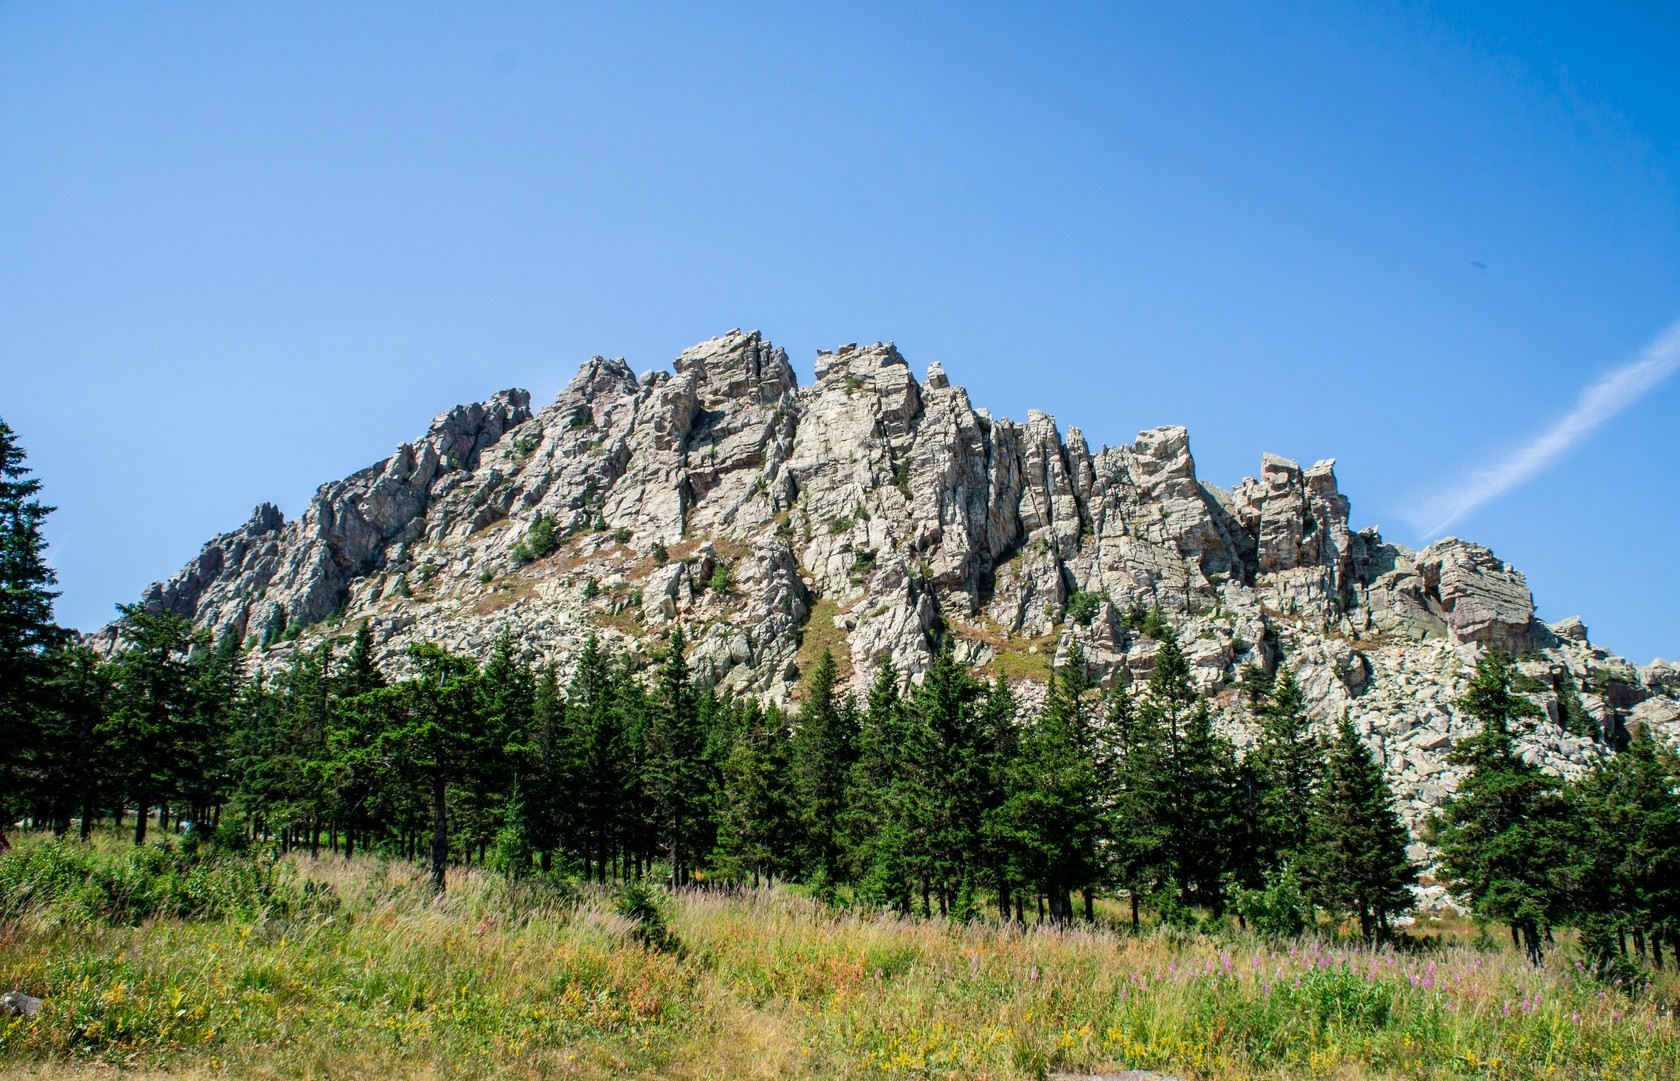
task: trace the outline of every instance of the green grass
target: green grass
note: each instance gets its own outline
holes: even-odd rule
[[[792,893],[686,894],[661,903],[675,947],[647,945],[609,891],[547,890],[472,871],[452,872],[448,897],[432,901],[420,869],[372,858],[287,859],[286,882],[332,903],[231,907],[213,918],[66,916],[51,897],[15,904],[0,927],[0,984],[44,997],[40,1019],[0,1021],[0,1075],[55,1076],[114,1065],[154,1076],[391,1077],[1033,1077],[1048,1069],[1155,1068],[1190,1078],[1671,1078],[1680,1075],[1674,980],[1629,995],[1580,977],[1561,950],[1538,971],[1506,949],[1459,943],[1414,952],[1372,951],[1330,942],[1276,944],[1234,934],[1129,933],[1093,928],[1027,931],[834,910]],[[106,840],[95,863],[129,858]],[[26,837],[13,860],[45,842]]]

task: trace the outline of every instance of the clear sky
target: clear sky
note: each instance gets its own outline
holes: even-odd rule
[[[1025,5],[77,4],[0,2],[0,415],[18,431],[58,510],[49,527],[65,623],[92,628],[266,499],[297,515],[316,486],[382,458],[444,408],[518,384],[547,401],[590,354],[624,355],[638,370],[667,365],[682,347],[737,326],[763,329],[808,377],[818,347],[894,339],[915,368],[939,359],[980,405],[1019,419],[1036,406],[1110,444],[1162,423],[1187,424],[1202,477],[1227,486],[1258,470],[1261,451],[1336,462],[1356,523],[1417,546],[1445,492],[1565,419],[1590,384],[1637,357],[1680,313],[1680,5]],[[1545,619],[1581,614],[1598,642],[1639,662],[1680,654],[1680,378],[1650,378],[1632,403],[1451,525],[1526,571]]]

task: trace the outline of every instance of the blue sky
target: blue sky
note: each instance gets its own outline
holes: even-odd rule
[[[7,2],[0,12],[0,414],[18,431],[58,510],[49,530],[65,622],[91,628],[267,499],[296,515],[316,486],[383,457],[446,406],[521,384],[545,401],[595,352],[662,367],[684,346],[737,326],[763,329],[808,377],[818,347],[894,339],[915,368],[939,359],[979,404],[1018,419],[1035,406],[1109,444],[1161,423],[1187,424],[1203,478],[1226,486],[1257,470],[1262,451],[1336,462],[1355,520],[1407,545],[1422,541],[1418,507],[1568,414],[1585,387],[1641,351],[1680,315],[1680,8],[1673,5],[1037,5],[77,4]],[[1663,380],[1532,479],[1452,525],[1526,571],[1545,618],[1580,613],[1600,643],[1637,661],[1680,654],[1680,582],[1670,558],[1680,529],[1680,378]]]

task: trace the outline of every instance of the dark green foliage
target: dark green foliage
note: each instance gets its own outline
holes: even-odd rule
[[[716,564],[706,583],[707,588],[718,594],[725,595],[733,593],[735,589],[735,585],[730,564],[720,559]]]
[[[1067,619],[1081,626],[1089,626],[1097,616],[1107,599],[1102,593],[1090,591],[1078,591],[1069,596],[1066,606],[1066,615]]]
[[[1141,600],[1135,600],[1127,610],[1122,618],[1125,627],[1146,638],[1161,641],[1172,636],[1171,626],[1158,606],[1145,606]]]
[[[1601,739],[1603,734],[1598,725],[1586,710],[1570,677],[1565,676],[1562,684],[1557,690],[1560,718],[1560,725],[1566,732],[1595,740]]]
[[[654,887],[642,881],[630,880],[621,886],[614,900],[613,908],[616,913],[632,923],[632,933],[636,940],[651,949],[667,952],[681,952],[681,942],[670,932],[668,924],[668,899]]]
[[[1569,856],[1562,875],[1572,922],[1581,927],[1583,948],[1593,969],[1611,979],[1623,970],[1626,937],[1631,935],[1640,956],[1649,942],[1658,961],[1664,940],[1672,946],[1680,939],[1680,763],[1642,726],[1637,726],[1623,752],[1599,764],[1569,791],[1569,809],[1563,825]]]
[[[593,426],[594,420],[591,409],[587,406],[580,406],[570,419],[569,427],[573,429],[580,429]]]
[[[792,782],[800,833],[799,859],[821,883],[832,883],[840,878],[840,820],[844,811],[846,783],[854,762],[857,736],[856,708],[850,697],[841,695],[836,686],[837,666],[831,653],[825,649],[805,682],[802,705],[796,717],[791,745]]]
[[[1287,864],[1266,868],[1261,888],[1251,889],[1239,887],[1234,890],[1230,901],[1231,907],[1247,928],[1256,934],[1273,937],[1286,937],[1301,934],[1311,918],[1312,906],[1294,870]]]
[[[1480,733],[1454,746],[1451,759],[1469,770],[1432,825],[1432,835],[1441,852],[1441,870],[1454,888],[1468,898],[1477,917],[1507,921],[1537,964],[1549,929],[1564,914],[1554,874],[1561,861],[1561,825],[1567,813],[1559,782],[1516,754],[1512,726],[1540,714],[1536,706],[1514,690],[1516,670],[1510,656],[1492,649],[1479,658],[1469,689],[1458,706],[1481,723]]]
[[[1392,917],[1409,908],[1416,872],[1407,855],[1408,836],[1395,810],[1393,795],[1376,760],[1344,714],[1329,749],[1321,779],[1310,802],[1311,814],[1301,848],[1288,857],[1304,869],[1313,901],[1333,913],[1354,915],[1366,940],[1389,937]]]
[[[559,548],[561,539],[554,521],[539,512],[524,536],[510,551],[510,559],[517,568],[553,554]]]
[[[1255,839],[1260,862],[1266,865],[1297,861],[1306,844],[1309,817],[1318,780],[1322,750],[1306,718],[1306,698],[1289,667],[1284,664],[1259,704],[1261,739],[1247,761],[1256,790]]]
[[[665,545],[660,541],[656,541],[651,551],[651,558],[656,566],[664,566],[669,560],[669,555]]]

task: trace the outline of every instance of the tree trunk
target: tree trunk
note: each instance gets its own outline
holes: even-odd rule
[[[137,810],[133,841],[134,845],[143,845],[146,839],[149,807],[142,805]]]
[[[1131,924],[1134,932],[1138,930],[1140,925],[1139,900],[1137,892],[1134,888],[1128,891],[1130,901],[1131,917]]]
[[[433,833],[431,850],[432,882],[434,892],[441,895],[445,889],[445,876],[448,848],[445,784],[441,772],[433,777]]]

